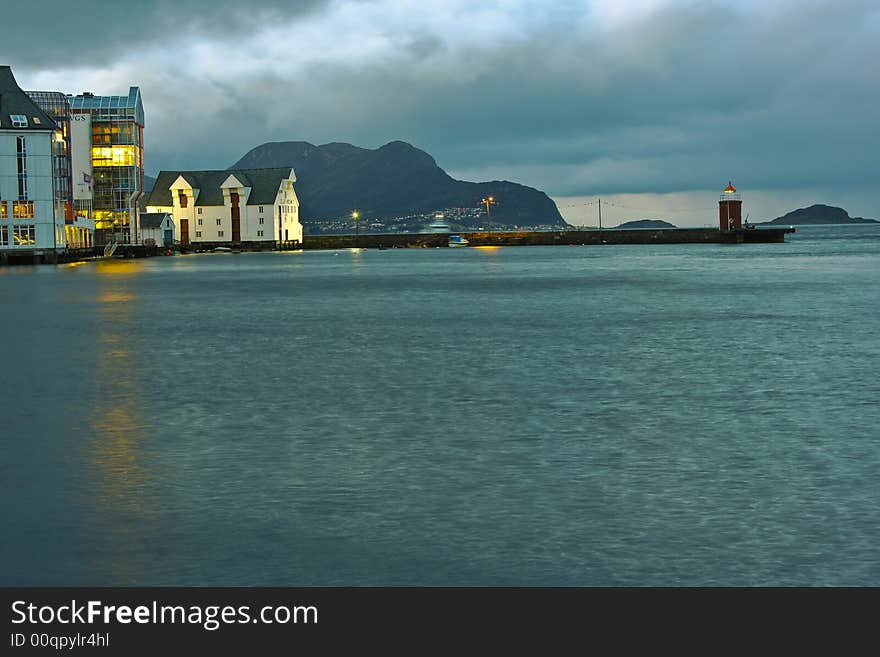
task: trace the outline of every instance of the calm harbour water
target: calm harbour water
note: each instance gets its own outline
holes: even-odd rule
[[[784,244],[549,247],[198,255],[65,266],[0,268],[0,335],[5,353],[0,399],[1,585],[880,585],[880,226],[800,227]]]

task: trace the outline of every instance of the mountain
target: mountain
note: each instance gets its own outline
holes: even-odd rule
[[[615,228],[621,229],[642,228],[653,228],[657,229],[662,228],[675,228],[675,225],[663,220],[655,220],[644,219],[640,220],[629,221],[621,224]]]
[[[455,180],[439,167],[429,154],[405,142],[394,141],[374,150],[361,148],[345,143],[331,143],[318,146],[299,141],[267,143],[252,149],[229,169],[245,168],[294,167],[297,178],[297,192],[301,205],[300,216],[304,225],[315,227],[332,222],[348,221],[353,210],[360,211],[365,227],[371,222],[410,224],[415,227],[427,223],[433,214],[443,212],[447,223],[458,228],[473,228],[487,225],[482,199],[493,195],[496,201],[491,207],[492,226],[567,226],[554,203],[543,191],[506,181],[476,183]],[[455,207],[463,210],[449,213]]]
[[[837,207],[818,204],[805,208],[797,209],[782,216],[767,222],[763,222],[764,225],[772,224],[795,225],[820,224],[853,224],[878,223],[877,220],[858,217],[851,217],[844,209]]]

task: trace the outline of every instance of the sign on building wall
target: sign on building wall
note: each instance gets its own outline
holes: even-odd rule
[[[71,119],[71,152],[73,187],[73,194],[74,200],[93,200],[93,191],[91,148],[91,114],[72,114]]]

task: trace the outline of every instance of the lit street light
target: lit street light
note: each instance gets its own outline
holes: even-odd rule
[[[490,210],[490,206],[496,203],[494,196],[489,196],[482,199],[481,203],[486,205],[487,216],[489,228],[490,237],[492,232],[492,227]]]
[[[356,234],[355,245],[357,248],[359,241],[359,221],[360,213],[357,211],[352,211],[352,218],[355,222]]]

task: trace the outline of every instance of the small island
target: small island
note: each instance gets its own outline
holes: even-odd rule
[[[675,225],[663,220],[640,219],[626,222],[621,224],[616,227],[618,229],[655,229],[676,228]]]
[[[868,219],[860,217],[850,217],[847,211],[842,208],[820,204],[816,204],[809,207],[795,210],[775,219],[762,223],[762,225],[808,225],[831,224],[860,224],[879,223],[874,219]]]

